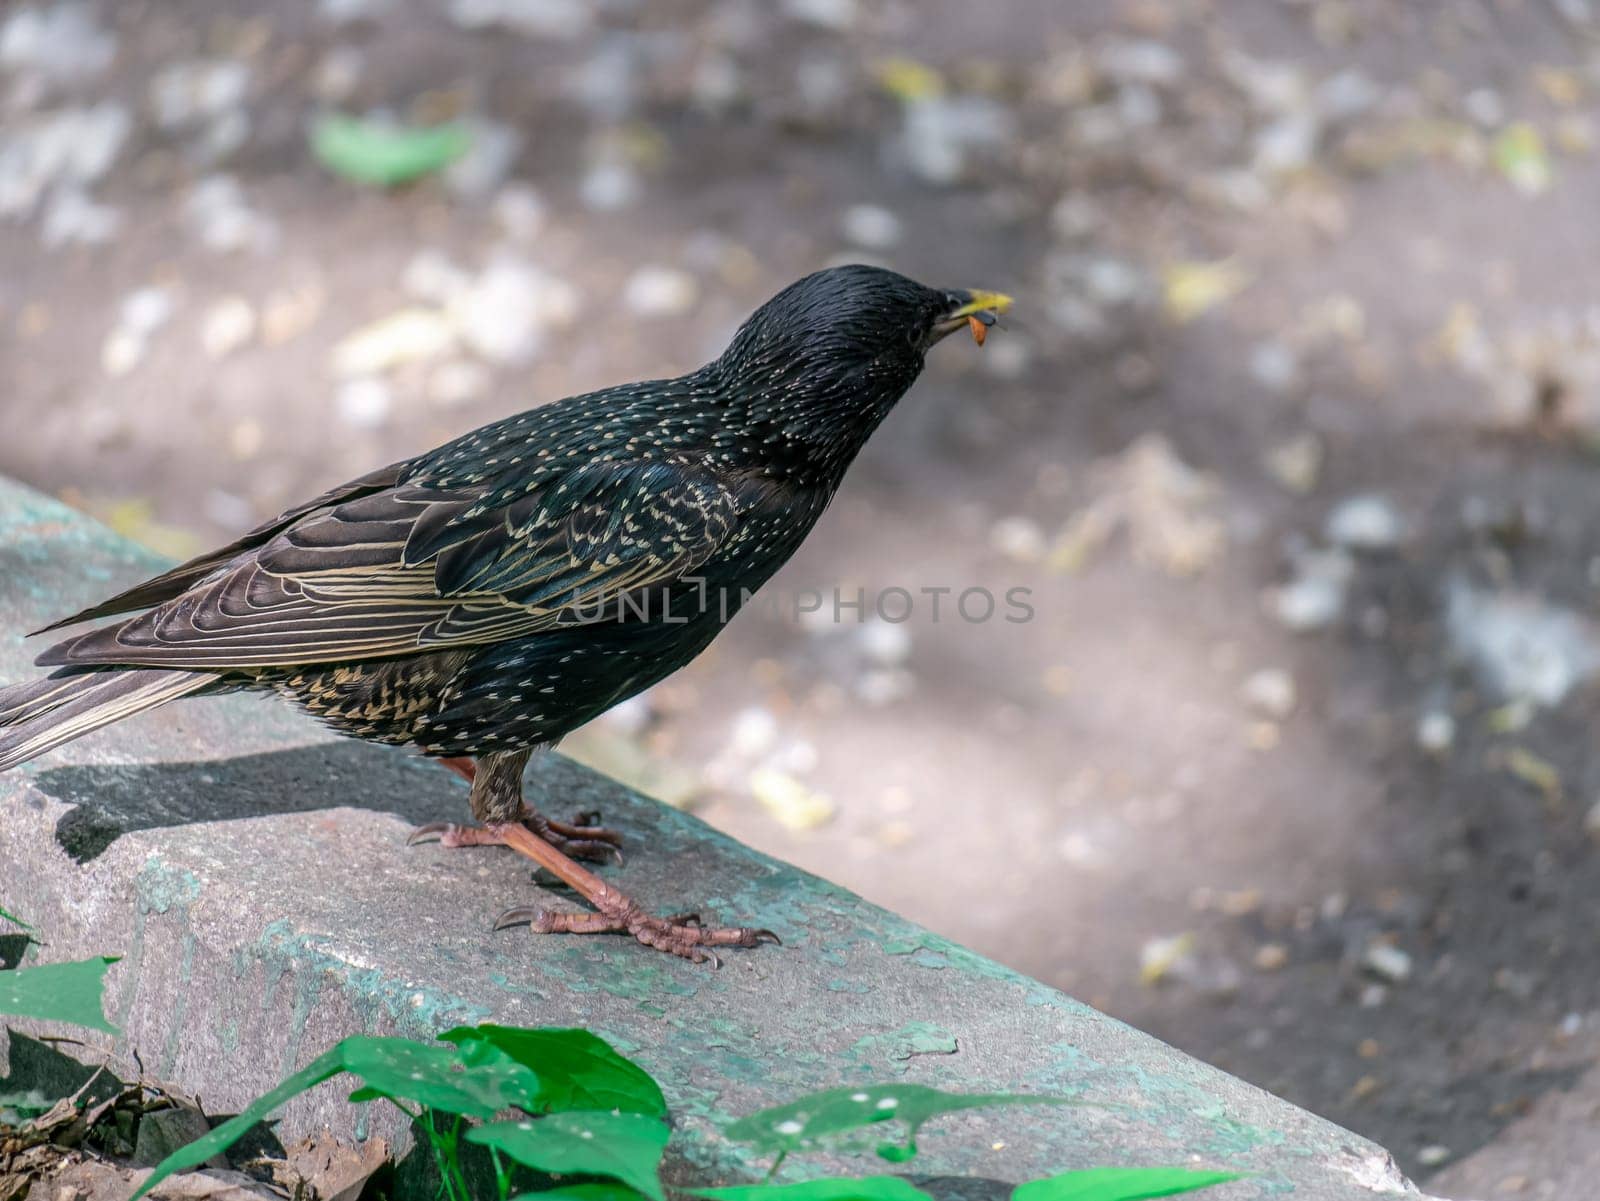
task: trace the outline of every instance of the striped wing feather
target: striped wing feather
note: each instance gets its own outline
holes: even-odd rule
[[[39,656],[41,666],[137,665],[218,670],[259,668],[377,658],[522,637],[586,615],[629,590],[672,583],[707,560],[734,530],[738,507],[731,491],[706,471],[657,463],[604,463],[580,469],[562,480],[503,507],[486,507],[473,491],[392,486],[302,512],[262,543],[214,567],[181,592],[136,618],[66,640]]]
[[[172,599],[241,554],[259,547],[305,515],[397,484],[409,464],[399,463],[382,468],[332,490],[304,504],[290,509],[250,531],[232,543],[191,560],[89,608],[34,631],[36,635],[101,618],[148,608]]]

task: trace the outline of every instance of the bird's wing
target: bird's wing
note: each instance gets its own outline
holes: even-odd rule
[[[402,485],[310,513],[181,594],[136,618],[62,642],[38,658],[41,665],[134,665],[229,670],[367,659],[506,640],[605,612],[606,602],[629,591],[672,584],[706,561],[735,531],[740,504],[733,488],[704,470],[665,463],[602,463],[575,470],[510,504],[486,505],[481,494]]]
[[[399,481],[409,464],[399,463],[380,469],[333,489],[302,505],[289,509],[225,546],[184,563],[93,606],[34,631],[36,635],[101,618],[148,608],[174,598],[223,565],[247,551],[258,548],[298,520],[315,511],[392,487]]]

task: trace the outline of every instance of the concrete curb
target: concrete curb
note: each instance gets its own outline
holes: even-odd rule
[[[399,752],[336,739],[273,701],[243,697],[177,704],[95,735],[0,779],[0,896],[47,935],[38,962],[122,953],[109,979],[108,1010],[123,1034],[100,1042],[199,1095],[213,1113],[234,1110],[348,1033],[430,1034],[462,1022],[589,1026],[637,1058],[663,1082],[679,1128],[666,1177],[735,1180],[748,1165],[743,1150],[719,1138],[716,1123],[824,1086],[896,1079],[967,1090],[1048,1092],[1096,1103],[958,1114],[925,1132],[918,1175],[975,1177],[993,1187],[1079,1166],[1189,1163],[1253,1174],[1214,1192],[1219,1201],[1288,1196],[1304,1201],[1419,1195],[1382,1149],[814,877],[770,859],[555,755],[529,768],[529,798],[555,815],[595,807],[628,837],[628,866],[609,870],[647,904],[772,927],[786,946],[730,955],[719,973],[650,952],[621,939],[540,938],[489,930],[493,914],[540,891],[516,856],[490,849],[456,851],[403,845],[411,824],[465,814],[465,790],[441,770]],[[0,481],[0,681],[27,677],[34,648],[22,634],[159,566],[96,524],[22,487]],[[279,1128],[285,1139],[321,1126],[356,1134],[357,1115],[336,1082],[290,1105]],[[789,1164],[781,1178],[884,1168],[814,1159]],[[372,1106],[370,1129],[404,1141],[407,1132]]]

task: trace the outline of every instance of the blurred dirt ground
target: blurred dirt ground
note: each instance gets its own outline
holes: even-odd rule
[[[584,4],[576,0],[333,1],[287,4],[102,2],[10,5],[0,16],[0,468],[177,555],[222,538],[308,493],[532,403],[701,362],[777,286],[828,261],[872,258],[939,285],[1001,287],[1020,303],[986,347],[943,345],[797,561],[773,585],[779,597],[907,589],[917,601],[906,623],[752,610],[692,669],[573,740],[575,752],[701,813],[746,841],[810,867],[1387,1145],[1433,1192],[1489,1198],[1584,1195],[1599,1153],[1599,758],[1591,752],[1600,578],[1600,304],[1595,297],[1600,8],[1585,0],[1138,0],[990,5],[820,0]],[[333,110],[469,122],[474,148],[443,177],[387,192],[335,179],[307,151],[308,122]],[[932,619],[930,588],[1029,589],[1032,621]]]

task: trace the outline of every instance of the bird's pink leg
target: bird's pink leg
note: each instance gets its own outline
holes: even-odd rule
[[[452,756],[450,757],[440,757],[435,760],[440,765],[457,774],[470,785],[475,781],[477,770],[476,760],[469,756]]]

